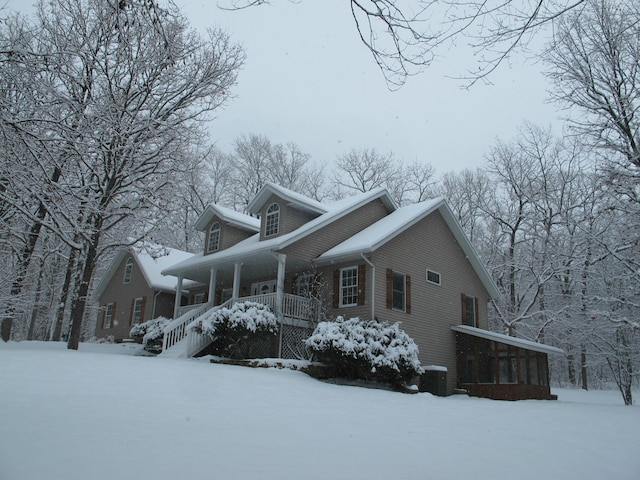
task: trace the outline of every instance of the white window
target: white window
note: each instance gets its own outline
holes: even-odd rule
[[[464,325],[475,327],[477,326],[477,309],[478,303],[476,297],[462,294],[462,320]]]
[[[358,304],[358,266],[354,266],[340,269],[340,296],[339,307],[354,306]]]
[[[104,317],[103,322],[103,329],[107,329],[111,328],[113,318],[114,308],[114,303],[110,303],[106,305]]]
[[[219,249],[220,235],[220,225],[217,221],[210,226],[210,228],[207,249],[208,252],[212,252]]]
[[[205,295],[205,293],[198,293],[194,295],[194,304],[200,304],[204,303]]]
[[[272,236],[277,234],[279,230],[279,207],[277,203],[272,203],[268,208],[266,213],[265,224],[265,237]]]
[[[132,314],[132,325],[135,325],[140,323],[142,319],[144,298],[140,297],[135,299]]]
[[[394,310],[405,311],[406,307],[406,278],[404,274],[393,272],[392,277],[392,307]]]
[[[132,274],[133,264],[133,260],[131,257],[127,259],[123,278],[123,284],[127,284],[130,283]]]
[[[426,273],[426,278],[427,282],[438,285],[441,285],[441,278],[440,274],[431,270],[427,270]]]

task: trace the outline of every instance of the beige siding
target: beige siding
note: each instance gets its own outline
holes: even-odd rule
[[[456,357],[455,336],[449,326],[462,323],[461,293],[478,297],[478,327],[488,329],[487,310],[488,294],[442,217],[437,211],[380,248],[370,258],[375,267],[375,318],[381,321],[401,322],[401,326],[416,342],[420,350],[420,360],[423,365],[438,365],[448,367],[447,389],[450,394],[456,386]],[[328,310],[330,318],[341,315],[347,318],[358,316],[366,319],[371,318],[371,299],[372,269],[367,265],[365,306],[332,309],[333,271],[338,268],[362,263],[355,261],[323,268],[321,272],[327,286]],[[411,314],[387,309],[386,268],[411,277]],[[441,286],[435,285],[426,281],[427,268],[441,274]]]
[[[233,246],[238,243],[255,234],[254,233],[246,231],[225,223],[215,215],[207,226],[205,236],[204,251],[203,249],[205,255],[215,253]],[[215,222],[219,222],[221,227],[220,232],[220,241],[218,250],[210,252],[207,251],[210,229]]]
[[[448,393],[452,392],[456,385],[456,357],[455,336],[449,326],[462,323],[462,294],[478,297],[478,327],[488,329],[487,310],[488,294],[439,212],[435,212],[379,249],[372,258],[376,268],[376,317],[392,322],[401,321],[402,327],[416,342],[420,349],[420,359],[423,365],[439,365],[448,367]],[[411,314],[386,309],[386,268],[411,276]],[[441,274],[441,285],[435,285],[426,281],[427,268]]]
[[[260,230],[261,240],[265,240],[264,231],[265,233],[266,212],[270,205],[277,203],[279,207],[279,226],[277,235],[271,236],[267,238],[274,238],[291,232],[318,216],[301,211],[288,205],[287,201],[275,195],[271,195],[264,205],[260,212],[261,223]]]
[[[126,255],[122,261],[100,299],[100,311],[96,328],[96,337],[101,338],[112,336],[118,341],[128,337],[131,326],[133,301],[137,298],[144,298],[144,308],[142,321],[150,320],[153,312],[154,291],[148,285],[135,259],[133,265],[130,283],[124,284],[123,282],[125,267],[128,258],[134,258],[130,255]],[[113,317],[111,328],[103,329],[104,310],[108,303],[115,303],[116,307]]]
[[[316,258],[321,254],[379,220],[389,213],[387,209],[381,201],[376,199],[345,216],[335,221],[309,236],[304,238],[284,249],[284,253],[292,255],[305,260],[310,261]]]

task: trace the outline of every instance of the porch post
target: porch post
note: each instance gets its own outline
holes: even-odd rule
[[[242,263],[238,262],[236,262],[234,268],[233,290],[233,294],[232,296],[234,303],[239,298],[240,288],[240,278]]]
[[[285,270],[286,262],[286,254],[275,254],[278,261],[277,281],[276,288],[276,313],[280,324],[278,357],[282,357],[282,347],[283,325],[284,290]]]
[[[209,288],[208,297],[208,301],[211,305],[215,305],[215,297],[217,274],[217,270],[214,266],[210,270]]]
[[[174,319],[178,318],[178,313],[181,303],[182,292],[183,286],[183,276],[179,274],[177,284],[175,301],[174,304],[174,313],[173,317]]]

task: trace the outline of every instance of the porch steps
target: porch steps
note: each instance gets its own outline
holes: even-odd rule
[[[185,337],[179,341],[166,350],[164,350],[157,356],[165,358],[187,358],[187,345],[188,339]]]

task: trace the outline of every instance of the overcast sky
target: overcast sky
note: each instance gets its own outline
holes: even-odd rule
[[[230,151],[233,139],[243,134],[263,134],[276,143],[295,142],[318,163],[327,164],[352,148],[374,147],[384,153],[390,152],[410,163],[414,161],[431,163],[439,173],[484,165],[486,153],[497,137],[510,140],[525,119],[545,127],[558,121],[555,106],[546,103],[546,84],[538,66],[519,57],[502,66],[490,78],[493,85],[477,84],[469,90],[461,89],[462,81],[446,77],[463,74],[475,66],[473,57],[462,49],[441,52],[443,56],[438,63],[412,78],[399,91],[390,91],[371,55],[360,42],[347,1],[303,0],[299,2],[275,0],[269,5],[231,12],[220,10],[214,0],[175,0],[194,27],[221,26],[246,49],[247,59],[234,90],[236,97],[217,113],[211,125],[212,140],[223,150]],[[9,0],[9,7],[23,9],[28,0]]]
[[[218,116],[212,126],[212,134],[222,149],[230,149],[231,141],[240,134],[256,133],[265,135],[275,142],[294,141],[317,162],[326,163],[353,148],[374,147],[383,152],[391,151],[408,162],[418,161],[432,164],[440,172],[481,166],[488,150],[497,137],[511,139],[525,119],[546,126],[556,121],[558,115],[554,106],[546,103],[546,84],[539,67],[520,58],[502,66],[491,78],[493,85],[476,84],[471,90],[462,89],[460,80],[446,77],[465,74],[467,68],[474,68],[474,59],[462,49],[442,52],[446,57],[419,75],[410,78],[399,91],[389,91],[382,74],[359,39],[346,1],[304,0],[297,2],[274,0],[272,4],[233,12],[221,11],[208,0],[178,0],[178,4],[196,28],[217,24],[227,29],[234,39],[246,47],[247,59],[235,90],[237,96]]]

